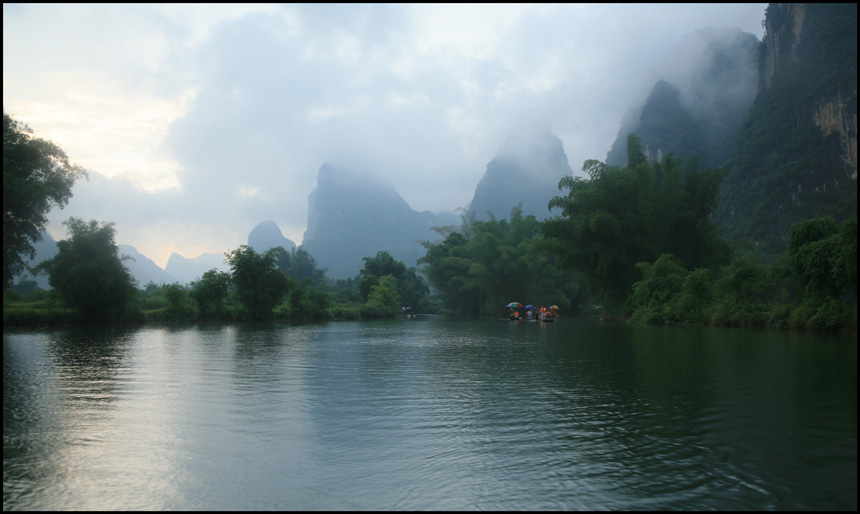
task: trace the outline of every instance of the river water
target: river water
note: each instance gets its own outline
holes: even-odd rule
[[[160,326],[3,333],[3,510],[544,510],[857,510],[857,342],[852,338],[760,330],[628,326],[562,318],[554,323],[420,316],[415,319],[291,326],[276,324]]]

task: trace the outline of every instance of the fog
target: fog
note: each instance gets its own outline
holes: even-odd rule
[[[207,5],[3,4],[4,109],[43,137],[58,143],[74,162],[89,169],[90,180],[77,183],[67,208],[52,210],[48,229],[56,240],[66,238],[62,221],[70,216],[116,222],[118,243],[130,244],[163,267],[172,251],[191,259],[204,252],[224,252],[246,242],[249,231],[261,221],[273,219],[289,239],[301,245],[308,218],[308,198],[323,163],[359,170],[393,186],[414,210],[451,211],[467,205],[488,164],[511,131],[524,124],[547,123],[562,141],[572,170],[577,173],[585,159],[604,159],[628,110],[644,99],[658,78],[675,79],[683,94],[697,49],[689,35],[708,27],[737,28],[761,38],[765,4],[505,4],[493,5],[359,4],[221,4]],[[688,50],[692,59],[668,58],[679,46]]]

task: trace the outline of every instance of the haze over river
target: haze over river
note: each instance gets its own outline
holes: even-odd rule
[[[282,324],[200,325],[3,332],[3,510],[76,509],[111,510],[329,510],[333,509],[432,510],[636,509],[649,510],[857,510],[857,344],[855,338],[763,330],[649,327],[603,324],[592,318],[561,318],[554,323],[420,316],[414,320],[342,322],[295,326]]]

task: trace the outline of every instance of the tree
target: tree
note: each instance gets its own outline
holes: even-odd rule
[[[70,238],[57,243],[58,253],[55,257],[40,264],[36,270],[48,272],[50,285],[69,306],[80,311],[86,320],[97,321],[116,321],[127,318],[133,313],[136,294],[136,282],[122,261],[115,240],[115,225],[111,222],[104,222],[100,225],[95,219],[88,222],[72,217],[62,223],[68,228]]]
[[[3,283],[4,292],[11,285],[14,277],[25,269],[24,254],[33,259],[35,255],[34,243],[41,240],[41,234],[47,222],[47,215],[54,206],[64,207],[72,196],[71,189],[76,180],[86,174],[85,169],[70,163],[64,151],[53,142],[32,136],[32,130],[6,113],[4,107],[3,120]]]
[[[321,284],[325,282],[325,271],[317,268],[315,260],[307,251],[302,248],[293,248],[290,252],[281,247],[274,247],[278,266],[285,275],[300,283],[309,278],[317,285]]]
[[[237,249],[224,253],[232,272],[232,281],[236,286],[239,299],[251,319],[257,320],[270,318],[273,314],[272,310],[281,300],[295,282],[288,278],[278,267],[276,249],[271,249],[261,255],[246,245],[240,245]]]
[[[435,243],[424,242],[427,254],[418,261],[426,265],[425,272],[429,281],[438,291],[445,309],[476,315],[494,313],[513,300],[531,303],[555,304],[566,309],[583,302],[587,290],[583,286],[583,281],[573,273],[557,269],[553,256],[548,256],[536,235],[537,222],[533,215],[523,216],[521,205],[511,209],[510,221],[492,218],[486,222],[464,218],[460,231],[450,233],[443,241]]]
[[[172,284],[166,284],[163,288],[163,293],[169,304],[172,310],[178,310],[188,295],[183,286],[178,283],[174,283]]]
[[[361,309],[361,316],[367,318],[392,316],[398,312],[401,306],[400,296],[397,290],[397,280],[393,275],[390,274],[380,277],[378,285],[373,286],[366,302]]]
[[[687,276],[688,272],[672,254],[662,254],[653,264],[644,262],[637,263],[636,268],[642,275],[642,280],[633,284],[633,292],[629,299],[629,303],[634,310],[632,321],[640,323],[646,323],[659,324],[672,322],[677,313],[673,311],[673,301],[675,297],[681,290]]]
[[[730,254],[729,246],[718,237],[717,229],[709,220],[723,171],[719,169],[698,170],[696,161],[684,162],[669,155],[659,163],[648,161],[643,153],[641,142],[634,133],[628,137],[628,167],[605,166],[595,161],[586,161],[582,169],[591,175],[591,181],[567,176],[559,182],[559,189],[568,189],[567,195],[553,198],[548,206],[561,209],[561,215],[542,222],[538,228],[545,238],[547,250],[557,258],[560,266],[581,272],[587,277],[605,310],[611,314],[624,314],[625,303],[638,277],[635,265],[640,262],[655,262],[662,253],[671,253],[688,268],[715,268],[727,261]]]
[[[313,283],[312,278],[306,278],[301,285],[290,289],[287,300],[289,319],[293,321],[315,321],[327,319],[331,305],[331,301],[329,297],[326,293]]]
[[[203,274],[200,280],[192,283],[191,297],[196,303],[201,316],[207,317],[220,315],[223,309],[223,301],[227,294],[227,290],[230,282],[230,275],[217,269],[211,269]]]
[[[403,306],[409,306],[417,308],[422,300],[429,294],[429,287],[424,278],[420,276],[415,268],[407,268],[403,262],[395,260],[387,251],[378,251],[375,257],[363,257],[364,267],[360,270],[357,285],[360,294],[363,301],[367,301],[374,287],[378,285],[383,276],[392,275],[396,281],[396,288]]]
[[[821,217],[802,220],[792,225],[789,230],[788,254],[791,265],[806,291],[813,296],[820,298],[831,296],[837,297],[856,289],[857,275],[857,218],[853,217],[838,225],[832,217]]]

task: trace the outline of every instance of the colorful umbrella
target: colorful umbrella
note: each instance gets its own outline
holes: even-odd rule
[[[550,310],[554,310],[558,309],[558,306],[556,305],[552,305],[550,308]]]
[[[523,306],[523,305],[517,302],[512,302],[505,307],[510,308],[522,308]]]

